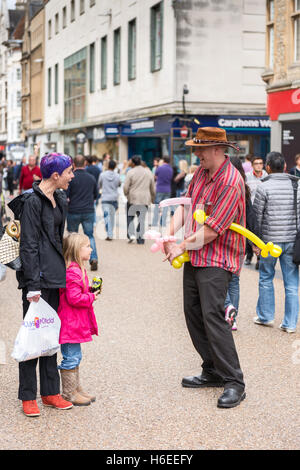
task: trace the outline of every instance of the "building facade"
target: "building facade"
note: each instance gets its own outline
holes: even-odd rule
[[[154,156],[171,155],[175,162],[190,155],[183,145],[186,136],[194,133],[199,125],[217,125],[226,129],[230,138],[239,142],[243,154],[251,152],[263,154],[268,150],[270,122],[266,115],[264,83],[261,78],[264,68],[265,44],[265,6],[260,0],[225,0],[221,2],[187,0],[183,1],[159,0],[51,0],[45,4],[44,111],[44,131],[37,136],[42,150],[47,150],[46,141],[56,144],[56,150],[74,154],[80,152],[101,155],[107,151],[122,160],[139,153],[150,166]]]
[[[296,154],[300,153],[300,31],[300,0],[268,0],[266,4],[267,16],[266,28],[267,32],[266,63],[265,70],[262,76],[267,85],[267,107],[271,122],[271,146],[272,150],[283,152],[289,169],[294,165],[294,159]]]

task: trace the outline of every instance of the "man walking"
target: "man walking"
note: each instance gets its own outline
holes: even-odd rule
[[[220,128],[199,128],[195,138],[186,142],[186,145],[194,147],[194,153],[200,160],[200,166],[195,173],[186,195],[191,199],[191,208],[185,224],[186,235],[184,241],[178,245],[174,242],[165,243],[166,258],[170,261],[187,250],[191,261],[184,265],[183,293],[186,322],[193,344],[203,361],[201,375],[183,378],[181,386],[192,388],[215,387],[224,387],[224,391],[218,401],[218,407],[229,408],[237,406],[245,397],[245,386],[230,326],[225,320],[224,305],[229,283],[233,273],[239,275],[243,260],[245,246],[244,237],[228,229],[232,222],[245,226],[245,189],[243,180],[238,170],[231,164],[230,159],[225,153],[228,146],[235,148],[234,144],[227,141],[226,132]],[[167,233],[174,236],[184,223],[184,206],[178,206]],[[211,208],[203,226],[198,226],[192,215],[201,205]]]
[[[294,197],[293,180],[298,188],[300,178],[284,173],[285,165],[284,157],[279,152],[271,152],[267,155],[266,168],[269,175],[262,182],[257,189],[253,207],[256,214],[260,238],[266,243],[270,241],[282,247],[282,253],[279,258],[285,289],[285,308],[284,317],[280,327],[284,332],[291,333],[296,331],[299,307],[298,287],[299,281],[298,266],[293,263],[293,249],[296,236],[296,215],[294,207]],[[255,324],[269,326],[274,326],[275,302],[273,281],[277,259],[269,255],[266,259],[261,256],[259,271],[259,296],[256,311],[257,315],[254,319]],[[299,208],[300,198],[300,192],[298,189],[297,207]]]
[[[98,191],[97,183],[94,177],[85,170],[85,158],[81,155],[77,155],[74,159],[74,178],[70,183],[67,192],[69,202],[67,220],[67,230],[70,232],[78,232],[79,226],[82,223],[83,230],[90,240],[92,251],[90,260],[91,270],[95,272],[98,268],[98,259],[95,241],[93,232],[94,228],[94,222],[95,214],[94,203],[97,197]]]
[[[141,165],[141,158],[138,156],[133,156],[131,160],[132,164],[132,169],[127,173],[123,189],[124,193],[127,198],[127,236],[130,243],[137,239],[137,244],[144,244],[145,220],[146,215],[149,205],[154,202],[155,196],[155,185],[153,176],[150,169],[146,168]],[[134,224],[134,219],[136,215],[138,218],[138,224],[135,231]]]
[[[158,225],[159,211],[159,203],[163,200],[170,198],[171,192],[171,187],[173,176],[173,168],[169,165],[170,161],[169,157],[163,157],[163,164],[157,167],[155,173],[156,191],[154,214],[152,223],[153,227]],[[167,218],[168,208],[164,208],[162,214],[160,221],[160,226],[165,227]]]
[[[25,191],[32,188],[33,181],[37,181],[42,179],[42,177],[40,169],[36,164],[36,156],[34,155],[30,155],[28,161],[28,165],[26,165],[22,167],[19,181],[19,188],[20,194]]]
[[[114,160],[109,160],[108,165],[108,170],[102,173],[99,180],[100,189],[102,189],[102,206],[107,236],[106,240],[110,242],[113,238],[113,234],[115,219],[115,213],[118,208],[118,189],[121,184],[119,175],[115,173],[116,163]]]

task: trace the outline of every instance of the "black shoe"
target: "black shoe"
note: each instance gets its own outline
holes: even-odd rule
[[[258,260],[255,265],[255,270],[259,270],[259,260]]]
[[[97,271],[98,267],[98,263],[97,260],[93,260],[90,262],[91,270],[92,271]]]
[[[251,263],[251,259],[247,258],[246,259],[244,263],[246,265],[250,265]]]
[[[193,388],[216,387],[224,387],[224,381],[219,377],[214,376],[202,373],[202,374],[198,376],[194,376],[184,377],[182,380],[182,387]]]
[[[225,389],[223,393],[218,400],[217,406],[220,408],[232,408],[238,406],[241,402],[241,401],[245,399],[246,395],[245,391],[240,392],[234,388],[227,388],[229,389]]]

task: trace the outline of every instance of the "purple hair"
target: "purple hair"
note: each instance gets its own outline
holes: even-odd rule
[[[50,153],[42,157],[40,164],[40,168],[43,178],[46,179],[50,178],[53,173],[56,172],[61,175],[65,169],[69,167],[73,164],[72,159],[70,156],[58,153]]]

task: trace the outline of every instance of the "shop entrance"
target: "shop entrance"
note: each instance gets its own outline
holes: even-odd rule
[[[162,148],[161,138],[157,138],[153,137],[149,138],[137,138],[129,137],[128,140],[128,156],[129,160],[133,155],[139,155],[143,161],[147,164],[149,168],[153,168],[153,159],[156,157],[163,157],[162,152]]]

